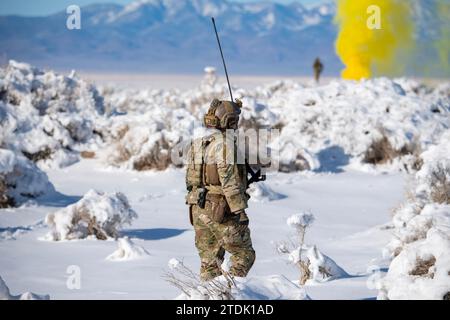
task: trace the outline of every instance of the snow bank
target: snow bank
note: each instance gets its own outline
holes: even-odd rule
[[[421,155],[424,162],[421,169],[415,175],[414,189],[406,203],[394,212],[393,222],[394,226],[394,234],[393,238],[385,249],[385,254],[393,258],[386,276],[378,282],[379,299],[450,299],[450,157],[450,129],[441,138],[440,142]]]
[[[273,276],[268,276],[241,278],[234,278],[235,284],[231,289],[230,294],[235,300],[310,300],[310,297],[307,295],[305,290],[282,275],[271,275]],[[221,300],[224,298],[220,295],[210,295],[212,294],[201,285],[194,289],[192,289],[187,292],[182,294],[175,299],[179,300]],[[215,281],[223,283],[226,287],[226,280],[223,276]]]
[[[251,184],[247,192],[250,196],[250,200],[256,202],[266,202],[279,200],[285,198],[286,198],[286,196],[277,192],[273,191],[268,185],[267,183],[261,182],[257,182],[259,183],[255,183]]]
[[[11,294],[9,289],[4,281],[0,275],[0,300],[48,300],[50,299],[49,295],[40,295],[29,292],[24,293],[16,296]]]
[[[118,249],[106,258],[107,260],[114,261],[124,261],[135,260],[143,258],[150,254],[142,247],[138,245],[131,241],[128,237],[127,237],[117,239]]]
[[[0,70],[0,125],[1,129],[0,140],[0,147],[12,150],[22,154],[42,167],[60,167],[69,165],[77,161],[78,157],[77,151],[84,148],[89,144],[96,145],[100,142],[100,138],[96,131],[96,126],[101,124],[101,116],[104,112],[103,99],[94,87],[79,79],[74,72],[68,76],[59,75],[51,71],[45,72],[32,67],[27,64],[10,61],[6,68]]]
[[[83,198],[76,203],[69,206],[54,213],[51,213],[46,216],[46,222],[52,230],[45,239],[54,241],[63,240],[81,239],[94,235],[97,239],[104,240],[110,237],[117,238],[120,228],[126,224],[130,224],[133,219],[137,218],[136,212],[131,208],[125,195],[121,193],[108,194],[94,190],[90,190]],[[126,240],[118,243],[122,245],[124,250],[128,249]]]
[[[53,185],[49,181],[47,175],[42,171],[32,162],[23,156],[10,150],[0,149],[0,208],[18,205],[23,203],[31,198],[35,198],[54,191]]]

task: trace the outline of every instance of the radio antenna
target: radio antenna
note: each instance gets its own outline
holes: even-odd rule
[[[233,96],[228,74],[226,65],[222,49],[215,21],[214,17],[212,17],[212,21],[219,48],[223,64],[226,77],[230,95],[232,103],[233,102],[234,102]]]

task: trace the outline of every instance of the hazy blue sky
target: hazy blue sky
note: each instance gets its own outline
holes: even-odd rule
[[[69,4],[76,4],[81,6],[92,3],[110,3],[112,2],[125,4],[133,1],[131,0],[57,0],[59,1],[51,0],[0,0],[0,15],[12,14],[27,15],[45,15],[64,10]],[[322,0],[273,0],[282,3],[289,3],[295,1],[300,2],[307,5],[319,2]],[[230,1],[247,2],[253,2],[258,0],[232,0]]]

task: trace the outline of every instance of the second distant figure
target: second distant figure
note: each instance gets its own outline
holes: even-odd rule
[[[320,76],[324,68],[324,66],[320,59],[317,57],[314,62],[313,66],[315,78],[315,81],[318,83],[320,79]]]

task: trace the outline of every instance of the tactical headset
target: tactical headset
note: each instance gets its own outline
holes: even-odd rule
[[[225,129],[229,128],[230,124],[234,122],[237,124],[239,120],[239,115],[241,112],[242,102],[236,98],[236,102],[226,101],[221,101],[217,99],[214,99],[211,104],[209,109],[207,113],[204,117],[204,123],[206,127],[212,127],[220,129]],[[223,107],[220,110],[219,107]]]

